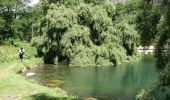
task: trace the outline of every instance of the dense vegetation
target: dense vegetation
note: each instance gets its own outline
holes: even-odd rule
[[[9,1],[2,0],[0,3],[0,25],[1,23],[0,32],[0,43],[3,44],[7,42],[15,46],[14,41],[19,40],[23,40],[32,41],[33,45],[37,47],[37,55],[43,57],[45,63],[55,64],[62,61],[66,61],[71,65],[85,66],[90,65],[110,65],[124,62],[129,61],[137,57],[136,46],[139,39],[137,32],[134,27],[134,12],[137,6],[131,6],[132,2],[125,5],[123,4],[116,5],[106,0],[102,0],[98,1],[94,0],[57,0],[43,0],[40,5],[34,8],[24,7],[26,5],[17,0]]]
[[[44,63],[56,63],[62,61],[67,61],[71,65],[85,66],[90,65],[110,65],[127,61],[133,57],[137,57],[136,47],[139,37],[136,30],[134,28],[134,23],[129,19],[123,20],[119,17],[123,17],[134,10],[128,12],[124,11],[124,5],[119,5],[118,10],[115,5],[111,3],[106,2],[106,0],[101,0],[100,2],[91,0],[87,0],[83,1],[79,0],[62,0],[58,1],[49,0],[43,1],[42,5],[43,11],[46,16],[41,19],[40,30],[40,36],[33,38],[33,44],[38,47],[37,49],[39,57],[44,55]]]
[[[170,83],[170,49],[170,24],[170,1],[168,0],[164,0],[156,1],[152,0],[148,1],[149,0],[144,0],[141,6],[140,14],[138,15],[137,20],[137,26],[141,33],[141,37],[142,43],[146,45],[153,44],[154,41],[156,46],[156,50],[155,54],[157,59],[157,63],[156,67],[157,67],[159,73],[160,73],[158,85],[155,86],[148,90],[142,91],[137,97],[137,99],[142,100],[169,100],[170,98],[170,87],[169,89]]]
[[[27,6],[19,0],[9,0],[11,1],[4,0],[0,0],[0,34],[0,44],[2,44],[7,41],[13,43],[12,41],[19,40],[25,40],[30,41],[31,39],[34,35],[33,33],[35,33],[34,30],[37,30],[37,25],[41,15],[40,13],[42,13],[40,9],[40,7],[36,7],[31,9],[29,7],[25,7]],[[34,28],[33,30],[33,26],[34,24]]]
[[[125,3],[119,3],[115,5],[114,3],[108,2],[108,0],[42,0],[40,5],[36,7],[32,8],[27,7],[24,3],[20,2],[20,0],[0,0],[0,63],[8,62],[17,59],[17,54],[11,51],[16,50],[19,46],[23,46],[27,50],[27,54],[29,54],[24,56],[29,59],[35,55],[36,49],[31,48],[27,45],[18,43],[17,41],[25,40],[29,42],[32,42],[32,46],[35,46],[37,50],[37,56],[44,58],[44,63],[52,64],[56,64],[59,62],[66,61],[71,66],[111,65],[133,60],[137,58],[138,56],[136,49],[136,46],[140,44],[144,46],[155,45],[156,49],[155,55],[158,62],[156,66],[160,75],[160,80],[158,85],[148,90],[143,90],[137,95],[137,99],[142,100],[160,100],[169,99],[170,97],[168,93],[170,84],[170,32],[170,0],[131,0]],[[7,52],[4,45],[10,45],[14,45],[8,47],[10,53],[6,55]]]

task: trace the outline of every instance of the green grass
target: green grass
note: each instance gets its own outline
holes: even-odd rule
[[[35,48],[30,47],[28,43],[18,43],[16,47],[14,46],[0,46],[0,51],[1,55],[5,56],[3,59],[7,59],[3,61],[5,62],[0,62],[0,100],[68,100],[72,98],[70,97],[68,97],[66,93],[67,92],[62,91],[61,89],[57,88],[54,89],[39,85],[31,81],[24,76],[18,73],[22,68],[30,66],[33,64],[42,63],[42,59],[40,58],[36,58],[34,57],[35,53]],[[21,64],[19,61],[17,53],[18,51],[18,47],[20,47],[20,46],[24,47],[25,51],[26,49],[26,54],[23,62]],[[2,58],[0,59],[2,60]]]

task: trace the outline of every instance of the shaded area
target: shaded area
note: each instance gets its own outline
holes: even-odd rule
[[[31,96],[31,99],[34,100],[78,100],[78,99],[66,97],[58,97],[50,96],[44,93],[39,93],[41,94],[38,94]]]

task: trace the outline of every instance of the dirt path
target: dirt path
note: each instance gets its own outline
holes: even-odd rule
[[[20,96],[18,95],[9,95],[11,96],[7,96],[3,99],[6,100],[19,100]]]

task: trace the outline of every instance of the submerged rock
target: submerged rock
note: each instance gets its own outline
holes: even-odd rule
[[[64,81],[62,80],[51,80],[47,81],[48,82],[44,85],[51,87],[56,87],[64,84]]]
[[[92,98],[85,98],[85,100],[96,100],[98,99]]]
[[[30,72],[25,75],[27,76],[32,76],[36,74],[34,73]]]
[[[25,73],[29,70],[25,67],[20,70],[22,71],[20,72]]]

